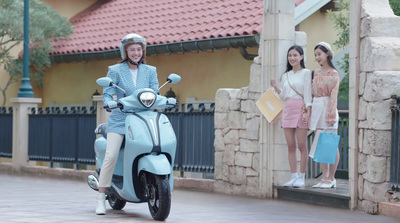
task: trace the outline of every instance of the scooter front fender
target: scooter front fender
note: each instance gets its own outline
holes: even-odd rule
[[[140,159],[138,163],[138,175],[142,170],[158,175],[167,175],[172,173],[171,166],[167,158],[164,154],[160,154],[158,155],[147,155],[141,158]]]

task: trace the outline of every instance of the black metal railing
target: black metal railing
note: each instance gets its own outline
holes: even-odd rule
[[[214,173],[214,104],[210,104],[209,109],[202,103],[197,105],[189,104],[181,104],[181,111],[177,113],[178,107],[175,107],[172,112],[169,111],[165,112],[171,123],[175,131],[178,140],[178,144],[174,167],[174,171],[179,171],[181,176],[186,172]],[[198,110],[194,108],[198,106]]]
[[[49,108],[44,108],[33,109],[29,117],[29,121],[28,156],[30,160],[49,162],[51,167],[56,163],[68,163],[75,164],[75,168],[79,169],[79,165],[89,164],[90,165],[95,165],[95,156],[93,148],[95,137],[94,130],[96,126],[96,111],[94,107],[89,108],[89,110],[85,107],[74,107],[61,109],[58,107]],[[178,107],[164,111],[171,123],[177,136],[178,143],[174,166],[174,171],[180,171],[181,175],[186,172],[214,173],[214,104],[207,105],[201,104],[182,104],[180,111]]]
[[[338,168],[335,175],[336,178],[348,179],[348,172],[349,168],[348,163],[348,138],[349,116],[349,111],[339,111],[338,133],[340,137],[339,147],[340,157]],[[308,164],[307,172],[306,177],[309,178],[317,178],[321,173],[320,164],[315,162],[310,158]],[[309,152],[314,138],[314,132],[310,130],[307,143],[308,145]]]
[[[392,108],[391,106],[392,115],[392,119],[391,140],[391,155],[390,176],[390,183],[393,191],[400,191],[400,145],[399,141],[400,133],[400,97],[393,95],[392,98],[394,101]]]
[[[12,142],[13,120],[12,121],[13,114],[12,116],[13,112],[12,106],[7,109],[6,107],[0,107],[0,157],[8,157],[8,158],[12,157]]]
[[[47,108],[43,109],[44,108],[32,109],[29,119],[28,156],[30,160],[50,162],[51,168],[55,162],[60,163],[69,163],[76,164],[75,168],[79,170],[79,165],[95,165],[95,156],[93,148],[95,137],[94,130],[96,126],[96,108],[92,107],[88,109],[85,107],[73,107],[69,108],[65,107],[62,110],[58,107]]]

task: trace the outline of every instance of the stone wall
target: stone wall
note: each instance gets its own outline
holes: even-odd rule
[[[258,56],[251,65],[249,86],[238,89],[219,89],[216,94],[215,107],[215,176],[214,191],[224,193],[245,195],[262,197],[260,185],[260,150],[261,146],[260,141],[260,121],[262,115],[255,103],[261,96],[261,84],[260,77],[262,74],[261,62]],[[277,155],[282,162],[275,160],[277,157],[270,157],[267,162],[274,162],[275,169],[279,172],[283,172],[288,176],[284,179],[289,178],[290,173],[287,161],[287,150],[283,148],[283,152]],[[306,43],[306,35],[302,32],[297,32],[295,42],[304,47]],[[284,145],[283,132],[281,129],[281,138],[280,143]],[[275,176],[275,181],[281,178]],[[272,185],[277,182],[267,182]],[[283,55],[286,57],[286,50]],[[263,87],[268,89],[268,85]],[[283,173],[275,173],[278,175]]]
[[[390,108],[392,101],[390,98],[391,94],[400,95],[400,17],[394,16],[387,0],[365,0],[361,1],[360,22],[361,26],[359,32],[359,70],[356,74],[358,77],[358,93],[359,99],[358,110],[358,114],[354,114],[358,119],[358,199],[358,208],[363,211],[374,214],[378,213],[378,203],[391,200],[390,186],[391,124],[391,112]],[[358,19],[353,16],[352,19]]]

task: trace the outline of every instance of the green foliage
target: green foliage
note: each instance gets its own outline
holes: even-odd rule
[[[339,11],[335,12],[329,10],[327,13],[328,17],[334,24],[334,26],[338,33],[338,37],[333,44],[338,48],[342,49],[346,48],[349,44],[349,17],[350,1],[336,0],[335,2],[337,5]],[[349,55],[348,53],[343,56],[342,61],[338,61],[337,66],[338,64],[339,68],[345,72],[345,75],[340,84],[338,98],[348,100],[349,98]]]
[[[392,9],[393,10],[395,15],[400,16],[400,0],[389,0],[390,5]]]
[[[30,67],[29,74],[35,86],[40,88],[43,84],[43,76],[45,69],[51,65],[49,53],[53,48],[49,40],[56,41],[66,38],[73,33],[73,28],[67,19],[58,14],[59,13],[52,9],[48,5],[37,0],[29,0],[29,38],[30,42],[29,59],[29,63]],[[13,48],[18,46],[24,41],[23,37],[24,31],[23,27],[24,17],[24,0],[0,0],[0,65],[4,67],[8,72],[10,76],[7,83],[4,86],[0,86],[0,90],[5,98],[5,93],[9,85],[20,80],[22,76],[23,64],[22,58],[12,58],[9,53]],[[3,105],[6,103],[4,98]]]

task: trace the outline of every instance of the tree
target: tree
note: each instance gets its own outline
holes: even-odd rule
[[[338,37],[333,44],[338,48],[344,49],[348,46],[349,42],[349,14],[350,2],[348,1],[337,0],[335,2],[338,8],[338,12],[333,12],[332,10],[328,10],[327,14],[329,19],[334,23],[334,27],[338,32]],[[349,55],[350,54],[346,53],[341,61],[337,62],[340,69],[344,71],[345,75],[342,80],[339,87],[339,91],[338,98],[348,100],[349,98]]]
[[[51,64],[49,52],[54,50],[50,42],[65,39],[73,33],[73,27],[66,18],[61,16],[47,5],[37,0],[30,0],[29,19],[29,37],[30,41],[29,60],[29,75],[32,82],[37,88],[41,88],[43,84],[43,75],[46,68],[50,67]],[[6,102],[6,92],[9,86],[21,79],[23,70],[23,62],[22,57],[14,58],[10,55],[10,51],[14,48],[19,46],[24,41],[23,36],[24,0],[0,0],[0,63],[8,73],[9,77],[4,78],[7,80],[4,84],[0,84],[0,90],[3,96],[3,100],[2,107]]]

